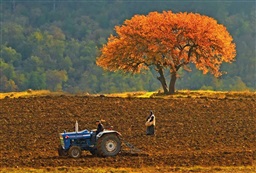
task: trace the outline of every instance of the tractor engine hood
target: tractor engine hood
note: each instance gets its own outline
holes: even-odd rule
[[[91,132],[86,129],[81,131],[75,132],[65,132],[65,131],[62,133],[60,133],[61,136],[66,139],[71,138],[69,139],[75,138],[79,138],[79,137],[83,138],[90,137],[92,132]]]

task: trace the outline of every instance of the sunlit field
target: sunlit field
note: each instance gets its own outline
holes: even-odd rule
[[[69,167],[47,168],[36,169],[32,168],[6,168],[0,169],[0,173],[44,173],[48,172],[55,173],[65,173],[69,172],[76,173],[183,173],[181,172],[188,173],[192,172],[201,173],[254,173],[256,172],[256,168],[255,166],[239,167],[202,167],[196,166],[194,167],[163,167],[148,167],[135,169],[133,168],[91,168],[73,167]]]
[[[120,93],[102,94],[91,94],[85,93],[73,94],[74,95],[81,96],[101,96],[111,97],[132,98],[167,98],[165,99],[172,98],[218,98],[222,99],[229,98],[238,98],[241,96],[256,99],[256,92],[248,91],[222,91],[200,90],[180,90],[175,93],[176,94],[170,95],[165,95],[161,92],[160,91],[150,92],[145,91],[129,92]],[[52,92],[48,90],[26,90],[28,91],[18,92],[0,93],[0,99],[7,98],[13,98],[26,97],[37,96],[54,95],[73,95],[69,93],[61,92]]]

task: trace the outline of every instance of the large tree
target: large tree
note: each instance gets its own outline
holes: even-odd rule
[[[112,35],[108,38],[108,42],[101,48],[100,55],[97,59],[97,65],[111,71],[115,71],[120,70],[125,72],[138,73],[143,69],[149,69],[149,66],[154,66],[156,71],[159,73],[158,79],[161,83],[165,94],[173,94],[175,91],[175,84],[177,77],[177,73],[180,68],[187,69],[186,67],[191,63],[194,63],[197,69],[202,70],[204,74],[209,72],[216,76],[220,76],[222,73],[220,70],[220,65],[224,62],[232,62],[236,55],[235,44],[233,43],[233,39],[227,30],[223,25],[218,24],[216,20],[210,17],[198,14],[190,13],[179,13],[175,14],[170,11],[161,13],[152,12],[147,15],[136,15],[129,20],[126,20],[123,25],[115,27],[116,32],[116,36]],[[170,81],[169,88],[167,85],[164,70],[168,69],[170,73]]]

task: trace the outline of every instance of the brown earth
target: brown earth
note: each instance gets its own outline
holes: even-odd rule
[[[0,132],[1,136],[0,141],[0,146],[1,150],[0,155],[2,168],[7,167],[15,168],[20,167],[29,167],[33,168],[66,166],[71,167],[75,166],[84,167],[110,167],[117,168],[122,167],[137,168],[151,166],[165,167],[194,166],[236,166],[253,165],[256,158],[256,105],[255,98],[238,98],[234,99],[224,98],[173,98],[169,99],[151,98],[121,98],[99,97],[77,96],[63,96],[51,96],[20,98],[10,98],[0,99]],[[78,159],[59,157],[57,153],[57,149],[60,143],[58,133],[65,131],[73,131],[76,119],[79,124],[79,130],[86,129],[96,129],[95,119],[105,119],[105,127],[111,125],[123,135],[123,140],[128,141],[142,151],[138,154],[130,153],[128,148],[123,145],[123,150],[117,157],[100,158],[92,155],[88,152],[84,151],[82,157]],[[146,136],[144,123],[151,109],[156,115],[156,132],[155,136]]]

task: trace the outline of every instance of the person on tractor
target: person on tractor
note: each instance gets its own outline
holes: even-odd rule
[[[103,131],[104,129],[104,127],[100,120],[97,120],[96,122],[97,126],[96,135],[97,137],[97,134]]]
[[[96,142],[96,136],[105,129],[104,128],[104,127],[102,123],[101,124],[101,120],[97,120],[96,123],[97,127],[96,131],[93,132],[91,139],[93,146]]]

